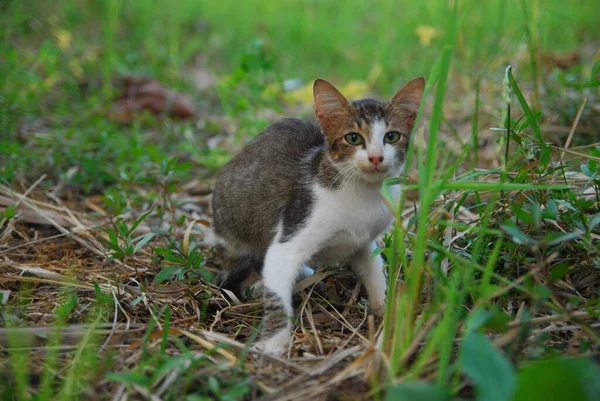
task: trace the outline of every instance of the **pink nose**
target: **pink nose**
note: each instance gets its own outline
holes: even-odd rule
[[[376,167],[384,160],[383,156],[370,156],[372,157],[368,157],[369,161]]]

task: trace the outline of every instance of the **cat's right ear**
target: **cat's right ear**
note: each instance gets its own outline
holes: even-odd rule
[[[391,101],[393,108],[393,113],[401,118],[404,122],[408,131],[412,131],[417,115],[425,88],[425,79],[422,77],[417,77],[406,84],[398,91]]]
[[[318,79],[314,81],[313,92],[316,111],[316,118],[325,133],[331,133],[337,131],[342,123],[351,117],[351,106],[349,101],[330,83],[323,79]]]

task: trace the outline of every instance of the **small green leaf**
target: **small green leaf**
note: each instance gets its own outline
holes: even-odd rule
[[[580,166],[582,173],[588,177],[593,177],[595,174],[592,172],[587,164],[583,164]]]
[[[111,246],[111,245],[116,246],[118,251],[118,240],[116,232],[112,229],[108,229],[100,227],[100,230],[106,232],[109,237],[109,241],[103,241],[112,249],[116,249]]]
[[[600,212],[593,217],[591,219],[588,225],[590,231],[597,227],[599,223],[600,225]]]
[[[584,358],[556,358],[535,362],[522,368],[519,374],[519,382],[512,401],[528,401],[533,400],[556,401],[600,401],[600,367],[594,363],[592,359]]]
[[[111,258],[114,259],[120,259],[124,257],[125,255],[126,254],[122,251],[117,251],[111,255]]]
[[[77,305],[78,300],[76,292],[68,292],[66,296],[66,302],[58,307],[55,311],[57,318],[61,320],[65,320],[69,318],[72,313]]]
[[[189,395],[184,399],[187,401],[213,401],[213,399],[212,397],[194,394],[190,395]]]
[[[116,372],[107,374],[106,379],[130,385],[136,384],[144,387],[150,384],[150,379],[144,375],[140,373],[134,372]]]
[[[195,249],[194,251],[189,254],[188,253],[187,262],[187,266],[191,267],[191,268],[195,269],[199,268],[203,261],[204,257],[202,253],[199,250]]]
[[[178,266],[166,266],[154,277],[153,282],[155,284],[159,284],[166,280],[172,276],[176,269],[178,269]]]
[[[133,253],[136,253],[145,245],[155,236],[155,233],[150,233],[141,239],[135,246]]]
[[[514,391],[516,383],[516,376],[513,368],[501,352],[497,350],[489,340],[484,335],[477,333],[471,333],[465,339],[460,354],[460,363],[464,372],[473,379],[476,385],[477,401],[509,401]]]
[[[556,280],[562,279],[566,274],[567,273],[569,268],[569,264],[564,262],[562,262],[552,268],[551,274],[551,278],[553,281]]]
[[[546,206],[546,210],[550,215],[552,218],[556,218],[558,215],[558,209],[557,205],[555,201],[551,199],[551,200],[548,201]]]
[[[154,252],[158,255],[162,257],[164,257],[168,255],[172,255],[173,251],[172,250],[168,248],[164,248],[156,247],[155,249],[154,247]]]
[[[500,291],[502,287],[501,287],[497,285],[486,283],[482,283],[482,285],[480,285],[478,289],[478,293],[480,297],[490,297],[494,294]]]
[[[552,292],[547,286],[541,285],[536,285],[533,289],[533,295],[540,301],[544,301],[548,299],[552,296]]]
[[[534,114],[530,108],[522,93],[519,88],[515,79],[511,71],[508,71],[508,77],[511,85],[511,89],[513,90],[524,113],[527,117],[527,121],[531,126],[532,130],[540,145],[544,147],[547,146],[542,136],[538,121],[540,114]]]
[[[204,269],[199,269],[198,272],[201,278],[209,282],[212,282],[214,279],[214,275],[211,271]]]
[[[508,324],[512,319],[510,315],[502,311],[496,307],[493,308],[495,309],[491,311],[492,313],[489,319],[485,323],[484,327],[491,330],[498,332],[503,332],[507,330]]]
[[[465,333],[468,334],[475,332],[490,318],[491,312],[484,309],[484,307],[478,307],[472,311],[469,315],[466,322],[465,327]]]
[[[104,241],[105,245],[106,245],[111,249],[114,251],[119,252],[121,252],[122,251],[118,244],[117,243],[113,243],[108,241]]]
[[[121,218],[119,218],[116,223],[119,235],[123,238],[127,238],[128,237],[129,229],[127,225],[126,221]]]
[[[371,259],[374,260],[383,253],[383,250],[380,248],[376,248],[373,252],[371,256]]]
[[[522,208],[517,206],[518,205],[513,205],[512,209],[515,215],[519,221],[529,224],[533,224],[533,219],[530,213]]]
[[[160,363],[162,364],[159,366],[154,374],[154,377],[159,377],[163,376],[169,372],[177,370],[184,371],[186,367],[191,362],[193,358],[189,355],[183,355],[179,356],[171,357]],[[163,332],[168,336],[168,329]]]
[[[103,296],[101,289],[96,281],[94,281],[93,284],[94,285],[95,297],[97,300],[101,298],[102,294]]]
[[[220,388],[218,380],[213,376],[210,376],[208,379],[208,385],[209,389],[213,392],[214,395],[220,395]]]
[[[6,219],[10,219],[15,216],[16,212],[16,204],[10,204],[12,205],[8,206],[4,212],[4,216]]]
[[[550,245],[556,245],[565,242],[569,241],[569,240],[581,238],[581,234],[578,232],[569,232],[565,233],[559,233],[561,234],[552,233],[547,236],[547,244]]]
[[[517,227],[516,226],[508,225],[502,225],[501,228],[505,232],[512,237],[513,241],[519,244],[530,244],[534,243],[533,239],[530,238]]]
[[[131,306],[135,306],[141,302],[144,298],[143,295],[142,295],[138,297],[131,302]]]
[[[170,254],[172,255],[167,255],[163,258],[166,260],[175,263],[180,264],[184,264],[186,263],[186,259],[183,257],[179,255],[178,255]]]
[[[444,388],[431,383],[421,382],[405,382],[388,388],[386,392],[386,401],[399,401],[403,400],[410,401],[451,401],[451,394]]]
[[[127,236],[131,235],[135,230],[149,215],[154,210],[151,210],[145,213],[137,219],[127,233]]]
[[[556,199],[555,202],[566,208],[571,211],[578,212],[578,209],[573,206],[570,202],[560,199]]]
[[[224,401],[237,401],[243,399],[244,396],[249,393],[250,389],[246,381],[242,381],[227,389],[227,391],[222,395],[221,400]]]
[[[466,325],[465,333],[468,334],[475,332],[481,327],[499,332],[505,331],[511,319],[511,316],[502,311],[498,307],[494,306],[490,309],[486,311],[483,307],[479,307],[470,313]]]

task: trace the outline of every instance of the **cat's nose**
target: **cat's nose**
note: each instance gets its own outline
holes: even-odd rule
[[[372,157],[368,157],[369,161],[376,167],[384,160],[383,156],[370,156]]]

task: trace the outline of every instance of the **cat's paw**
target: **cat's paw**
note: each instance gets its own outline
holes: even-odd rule
[[[372,312],[375,316],[379,318],[384,317],[386,309],[386,304],[385,300],[382,301],[370,302],[370,308]]]
[[[263,339],[258,342],[254,344],[253,349],[262,353],[266,354],[270,356],[278,357],[283,356],[289,345],[292,336],[285,331],[282,331],[269,338]]]
[[[245,280],[240,284],[240,292],[242,300],[251,300],[258,299],[262,297],[264,293],[264,286],[262,278],[256,275],[252,275]]]
[[[244,293],[247,294],[247,298],[250,299],[258,299],[262,297],[265,291],[263,281],[262,279],[254,282],[251,286],[247,287]]]
[[[260,341],[253,345],[252,349],[255,351],[274,357],[280,357],[284,355],[285,349],[279,345],[273,344],[268,341]]]

